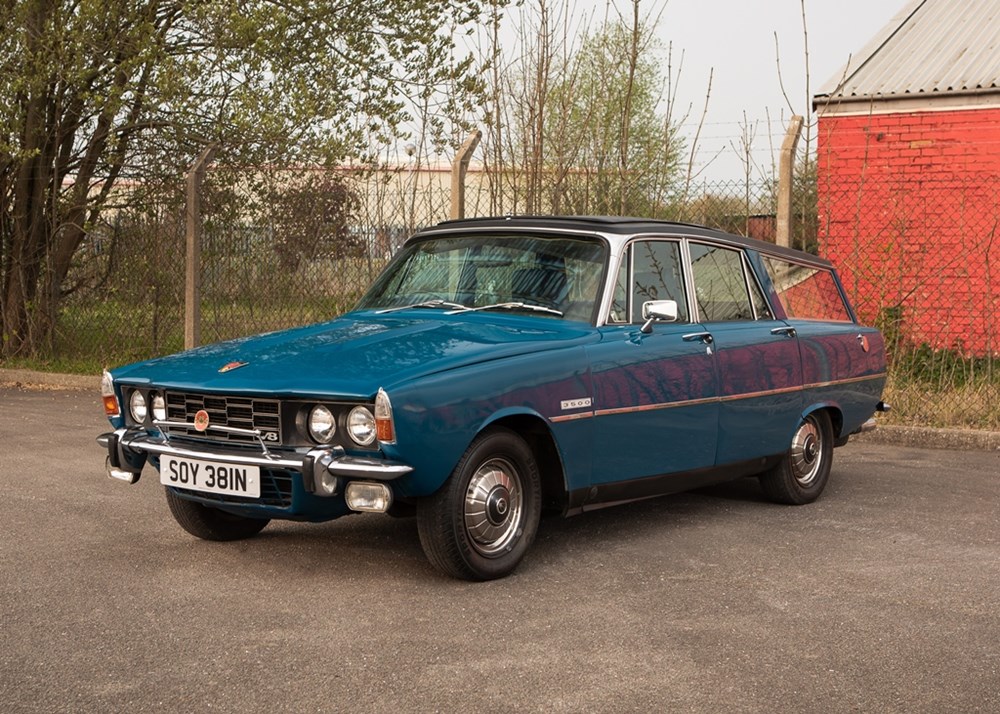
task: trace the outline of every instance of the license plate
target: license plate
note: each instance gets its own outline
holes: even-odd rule
[[[260,470],[258,466],[250,465],[238,465],[164,455],[161,457],[160,482],[164,485],[205,492],[254,498],[260,498]]]

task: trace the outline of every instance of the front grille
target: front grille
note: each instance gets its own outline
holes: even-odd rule
[[[257,440],[253,436],[215,431],[197,432],[193,426],[195,414],[203,409],[209,414],[209,425],[260,430],[267,445],[281,445],[282,433],[280,402],[275,399],[229,396],[207,395],[169,391],[165,393],[168,420],[192,423],[190,427],[171,427],[168,434],[214,441],[256,444]]]
[[[292,502],[292,476],[290,472],[267,469],[261,469],[261,492],[259,498],[255,498],[175,488],[180,493],[204,500],[229,504],[253,504],[289,508]]]

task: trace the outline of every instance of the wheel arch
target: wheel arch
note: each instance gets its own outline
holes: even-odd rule
[[[485,423],[478,433],[497,426],[509,429],[524,439],[535,458],[541,483],[543,510],[562,510],[566,507],[567,490],[564,464],[553,435],[546,421],[540,415],[520,412],[502,415]]]
[[[815,403],[808,406],[801,414],[801,420],[803,420],[811,414],[821,411],[826,412],[831,423],[834,439],[839,439],[842,435],[844,420],[843,413],[839,405],[834,402],[825,401]]]

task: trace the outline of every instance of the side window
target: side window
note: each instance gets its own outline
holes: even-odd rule
[[[775,289],[788,317],[798,318],[850,322],[851,318],[831,272],[826,269],[800,265],[770,257],[764,257],[764,263]]]
[[[748,292],[748,284],[741,253],[735,250],[694,243],[690,247],[695,295],[702,321],[713,322],[747,320],[755,320],[755,314]]]
[[[674,300],[678,306],[678,322],[689,322],[686,294],[684,286],[680,244],[675,241],[639,241],[631,245],[625,256],[617,279],[611,307],[610,321],[618,323],[637,323],[642,321],[642,303],[653,300]]]

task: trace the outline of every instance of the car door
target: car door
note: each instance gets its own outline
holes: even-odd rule
[[[848,307],[832,269],[788,261],[767,255],[762,260],[785,315],[784,322],[796,336],[802,363],[804,408],[830,403],[838,405],[843,417],[842,432],[849,433],[868,418],[884,384],[884,342],[878,330],[857,325]]]
[[[802,367],[795,332],[775,317],[743,250],[693,240],[689,245],[691,272],[698,319],[710,335],[715,349],[718,374],[719,420],[716,465],[720,466],[751,461],[782,452],[787,448],[790,430],[801,410]]]
[[[594,426],[592,485],[626,483],[656,476],[711,467],[715,459],[718,410],[714,356],[703,326],[691,321],[680,240],[645,240],[632,243],[622,259],[608,323],[600,328],[601,340],[587,348],[592,371]],[[642,303],[651,300],[676,300],[679,309],[677,322],[658,322],[643,330]]]

